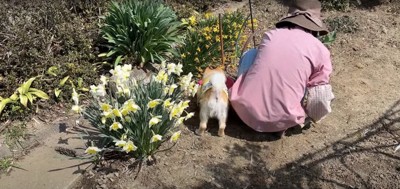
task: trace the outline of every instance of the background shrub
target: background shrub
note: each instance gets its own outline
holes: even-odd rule
[[[0,8],[0,95],[4,98],[8,97],[15,91],[18,86],[31,77],[38,77],[32,87],[39,88],[54,98],[54,89],[58,86],[61,79],[70,75],[70,81],[77,83],[78,78],[82,78],[83,85],[87,86],[87,83],[92,83],[97,73],[95,64],[99,59],[94,55],[98,54],[98,25],[99,21],[98,17],[103,11],[106,0],[40,0],[32,2],[30,1],[11,1],[5,0]],[[48,74],[47,71],[52,66],[56,67],[55,74]],[[70,98],[69,93],[61,93],[60,99]],[[63,88],[68,91],[70,88],[69,82]]]
[[[337,17],[329,18],[324,20],[325,23],[327,23],[327,25],[331,31],[334,31],[346,33],[354,33],[359,29],[359,25],[355,20],[355,19],[348,16],[339,16]]]
[[[188,28],[185,40],[185,44],[179,48],[180,55],[183,66],[184,73],[194,73],[195,75],[200,72],[205,68],[209,66],[214,67],[220,66],[221,62],[220,34],[218,17],[208,14],[206,14],[197,19],[197,18],[193,16],[184,20],[187,24]],[[250,24],[242,13],[238,12],[224,14],[222,23],[223,29],[224,52],[226,65],[235,66],[237,62],[235,62],[240,54],[236,51],[241,48],[247,38],[243,33],[246,25]]]
[[[322,5],[323,9],[330,10],[338,10],[342,11],[347,10],[348,7],[349,9],[350,4],[350,0],[321,0]]]
[[[173,10],[166,6],[159,0],[146,0],[142,1],[136,0],[127,0],[120,3],[116,2],[111,3],[108,9],[108,13],[105,17],[102,29],[102,35],[108,42],[108,46],[110,51],[105,55],[113,60],[120,56],[134,59],[134,64],[144,64],[148,62],[156,62],[158,63],[177,54],[176,53],[174,46],[178,45],[181,41],[179,32],[181,23],[178,20]]]

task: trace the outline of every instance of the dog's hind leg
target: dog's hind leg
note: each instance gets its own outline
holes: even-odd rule
[[[200,113],[200,122],[199,129],[196,130],[196,134],[202,136],[204,133],[207,127],[208,120],[209,118],[207,114],[206,110],[203,109],[205,108],[201,108]]]
[[[226,126],[226,118],[227,120],[226,116],[219,118],[219,127],[218,136],[223,137],[225,136],[225,131],[224,133]]]

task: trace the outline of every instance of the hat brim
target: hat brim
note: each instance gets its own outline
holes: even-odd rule
[[[285,18],[276,23],[276,27],[279,27],[284,23],[288,22],[299,26],[309,30],[314,31],[320,32],[320,35],[325,35],[329,33],[329,31],[325,25],[319,26],[305,16],[303,15],[297,15],[297,16]]]

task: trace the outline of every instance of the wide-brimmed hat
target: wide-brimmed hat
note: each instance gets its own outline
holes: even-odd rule
[[[292,0],[291,4],[289,7],[288,15],[283,18],[278,22],[276,23],[276,27],[280,27],[285,23],[289,22],[309,30],[314,31],[320,32],[320,35],[325,35],[330,32],[329,31],[324,23],[322,22],[321,17],[321,4],[319,0]]]

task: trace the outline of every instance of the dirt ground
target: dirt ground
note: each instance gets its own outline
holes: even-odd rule
[[[199,119],[195,118],[189,121],[178,144],[171,150],[156,154],[157,164],[143,167],[137,179],[133,179],[136,173],[113,172],[84,180],[78,188],[96,188],[98,179],[112,177],[107,183],[107,188],[139,188],[143,189],[158,188],[301,188],[400,188],[400,153],[395,153],[394,148],[399,143],[400,113],[400,37],[398,28],[400,24],[400,9],[385,5],[353,9],[346,12],[325,12],[324,17],[348,16],[356,21],[359,26],[355,33],[338,33],[337,39],[331,48],[334,69],[331,81],[336,98],[333,104],[333,112],[322,122],[302,131],[294,131],[280,140],[271,135],[254,132],[234,117],[229,117],[225,138],[217,137],[217,121],[211,121],[207,135],[202,137],[194,135],[194,130],[198,127]],[[254,4],[255,16],[260,21],[259,25],[264,29],[272,28],[275,21],[279,19],[287,10],[284,6],[274,1],[259,1]],[[247,6],[242,11],[248,11]]]

